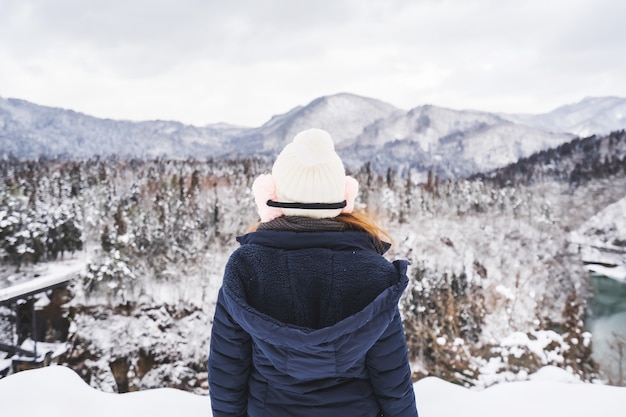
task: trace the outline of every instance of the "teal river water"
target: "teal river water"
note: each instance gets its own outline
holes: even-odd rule
[[[610,382],[626,386],[626,283],[603,276],[592,275],[592,281],[594,288],[594,296],[589,308],[586,326],[592,332],[593,357],[598,362],[605,377],[610,378]]]

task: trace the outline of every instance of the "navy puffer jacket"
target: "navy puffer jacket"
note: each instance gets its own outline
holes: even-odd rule
[[[362,232],[294,232],[262,230],[239,237],[241,245],[231,256],[226,266],[223,285],[219,293],[213,325],[208,368],[213,416],[317,416],[333,417],[417,416],[404,335],[397,304],[408,282],[405,261],[388,262],[375,248],[370,235]]]

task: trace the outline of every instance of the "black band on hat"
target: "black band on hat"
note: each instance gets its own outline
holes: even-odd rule
[[[267,200],[266,204],[271,207],[294,209],[320,210],[331,209],[341,209],[347,206],[347,201],[345,200],[341,202],[333,203],[316,203],[284,202],[279,202],[271,200]]]

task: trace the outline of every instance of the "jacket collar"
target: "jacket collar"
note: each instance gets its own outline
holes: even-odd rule
[[[253,244],[287,250],[294,250],[312,248],[324,248],[334,250],[368,250],[376,252],[382,255],[392,246],[386,242],[382,242],[380,249],[371,235],[365,232],[357,231],[345,231],[339,232],[333,231],[311,232],[275,231],[277,230],[258,230],[258,231],[250,233],[237,237],[237,241],[242,245]]]

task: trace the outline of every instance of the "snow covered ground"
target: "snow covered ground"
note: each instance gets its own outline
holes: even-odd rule
[[[546,367],[530,377],[530,381],[501,383],[481,391],[471,390],[431,377],[420,380],[414,386],[420,417],[492,416],[523,417],[585,416],[600,415],[604,417],[623,416],[626,409],[626,388],[584,383],[562,370],[554,367]],[[10,417],[31,417],[43,415],[47,417],[72,417],[76,416],[105,417],[165,416],[206,417],[211,415],[209,397],[197,395],[173,389],[157,389],[124,394],[105,393],[94,389],[85,384],[78,375],[68,368],[60,366],[51,366],[41,369],[21,372],[0,380],[0,415]]]
[[[579,229],[571,233],[571,241],[579,245],[582,260],[587,264],[587,268],[592,272],[618,280],[626,282],[626,219],[623,215],[626,211],[626,197],[604,208],[604,209],[581,225]]]

